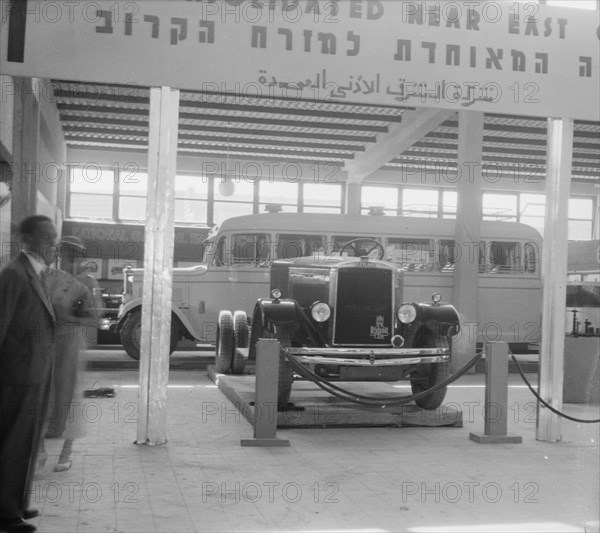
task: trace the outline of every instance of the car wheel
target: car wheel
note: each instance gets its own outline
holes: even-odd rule
[[[413,394],[421,393],[429,389],[448,378],[451,373],[451,363],[450,361],[442,363],[423,363],[418,365],[415,371],[411,375],[410,380]],[[416,401],[416,403],[420,408],[430,410],[437,409],[442,403],[445,397],[448,387],[444,387]],[[444,337],[438,338],[437,342],[433,337],[427,337],[424,347],[429,347],[448,348],[450,344],[448,339]]]
[[[220,311],[218,318],[216,338],[215,362],[216,372],[226,374],[230,373],[235,346],[233,318],[230,311]]]
[[[141,309],[136,309],[129,313],[120,331],[121,342],[127,354],[132,358],[139,361],[140,357],[141,339]],[[170,356],[176,348],[179,341],[180,334],[179,321],[176,316],[172,313],[171,320],[170,351]]]
[[[244,371],[246,363],[246,359],[237,353],[237,348],[248,348],[249,342],[249,331],[247,315],[244,311],[235,311],[233,315],[234,331],[234,338],[235,340],[233,357],[231,371],[232,369],[232,374],[240,374]]]

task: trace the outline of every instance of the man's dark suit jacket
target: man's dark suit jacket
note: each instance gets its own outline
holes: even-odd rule
[[[54,358],[53,343],[55,332],[55,321],[53,312],[40,280],[27,256],[22,251],[0,271],[0,519],[22,518],[24,509],[28,506],[28,494],[32,478],[48,400]]]
[[[26,255],[22,251],[0,271],[0,382],[12,385],[30,385],[43,383],[50,372],[53,358],[54,315],[51,304],[44,292],[39,278]]]

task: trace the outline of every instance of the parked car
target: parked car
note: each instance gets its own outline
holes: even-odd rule
[[[397,264],[382,260],[384,249],[378,241],[371,239],[355,239],[346,243],[338,255],[319,258],[307,257],[273,261],[270,272],[271,298],[260,298],[255,305],[250,331],[244,311],[221,311],[217,329],[216,364],[218,372],[238,374],[244,371],[246,359],[236,347],[248,347],[248,360],[256,359],[256,346],[259,338],[276,338],[295,360],[327,380],[356,381],[395,381],[409,377],[413,393],[424,392],[450,376],[451,340],[459,331],[459,316],[453,305],[441,303],[439,294],[434,293],[430,303],[405,302],[403,298],[403,272]],[[280,363],[278,405],[282,409],[289,403],[293,380],[293,370],[290,361],[282,354]],[[434,409],[440,406],[445,396],[446,388],[442,388],[416,401],[421,408]]]

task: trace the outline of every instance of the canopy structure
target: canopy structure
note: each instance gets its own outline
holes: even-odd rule
[[[144,307],[144,338],[153,340],[145,356],[159,359],[155,371],[165,373],[165,331],[156,318],[170,294],[170,262],[159,259],[169,254],[173,231],[172,218],[156,219],[157,209],[172,212],[172,188],[176,167],[197,165],[205,175],[346,182],[346,212],[360,213],[360,184],[404,180],[450,183],[458,189],[457,240],[478,242],[482,185],[487,182],[544,181],[547,200],[545,245],[545,325],[543,329],[541,395],[561,407],[562,347],[555,341],[565,334],[559,318],[565,304],[567,202],[572,185],[589,184],[598,178],[597,138],[600,131],[599,20],[583,11],[532,3],[466,2],[303,1],[274,3],[233,1],[59,2],[1,0],[0,57],[3,96],[24,99],[29,90],[38,106],[22,131],[51,122],[43,110],[50,102],[58,113],[67,149],[64,164],[94,161],[110,165],[118,154],[149,169],[149,194],[146,239],[150,237],[146,293],[162,295]],[[466,322],[475,320],[476,264],[465,262],[456,269],[455,284]],[[151,376],[153,365],[142,364],[145,402],[166,397],[166,380]],[[560,439],[556,417],[543,410],[538,439]],[[137,441],[164,442],[160,428],[147,427]],[[18,148],[23,163],[37,159],[25,141]],[[457,346],[457,366],[475,346]],[[25,164],[17,166],[17,180],[28,172]],[[164,415],[153,418],[164,428]],[[31,191],[21,191],[31,200]]]

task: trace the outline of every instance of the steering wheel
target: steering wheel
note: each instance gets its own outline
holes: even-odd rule
[[[367,256],[372,259],[379,260],[383,259],[385,252],[383,246],[379,242],[374,239],[368,238],[360,238],[351,240],[344,244],[340,251],[341,256],[347,248],[351,249],[354,253],[353,257],[360,257]],[[369,248],[359,247],[359,244],[374,244]],[[370,255],[376,250],[376,256]]]

